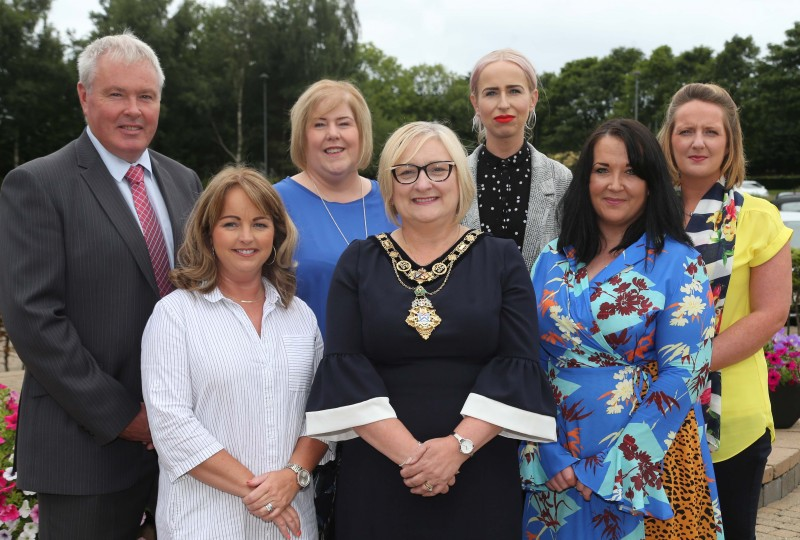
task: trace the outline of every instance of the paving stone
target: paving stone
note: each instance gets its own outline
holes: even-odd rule
[[[774,478],[778,478],[792,468],[800,463],[800,449],[796,448],[787,448],[773,447],[768,462],[773,465],[773,470]]]
[[[782,493],[781,488],[781,477],[774,480],[763,486],[763,501],[765,506],[769,505],[777,501],[781,498]]]
[[[796,431],[784,430],[778,430],[776,433],[776,439],[773,443],[773,448],[792,448],[796,449],[800,448],[800,429]]]
[[[774,467],[773,465],[768,463],[769,464],[765,467],[764,474],[762,480],[762,484],[766,484],[768,482],[773,480],[774,478]]]

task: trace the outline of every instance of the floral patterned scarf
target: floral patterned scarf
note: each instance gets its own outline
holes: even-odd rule
[[[715,311],[715,336],[720,332],[726,295],[732,270],[737,226],[737,219],[744,201],[742,194],[734,188],[726,190],[725,185],[726,181],[723,176],[710,188],[691,215],[686,229],[696,248],[702,256],[709,276]],[[700,398],[706,425],[706,436],[711,452],[717,450],[720,444],[721,404],[721,372],[711,371],[707,385]]]

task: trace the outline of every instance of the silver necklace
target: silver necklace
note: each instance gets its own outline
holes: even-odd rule
[[[306,172],[307,177],[310,179],[316,191],[318,196],[331,220],[342,237],[347,246],[350,242],[344,234],[342,230],[333,216],[326,203],[315,180]],[[366,239],[368,235],[367,228],[367,222],[365,204],[365,199],[363,193],[363,183],[359,177],[360,193],[364,223],[364,236]]]

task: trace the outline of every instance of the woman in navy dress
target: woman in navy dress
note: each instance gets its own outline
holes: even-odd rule
[[[403,224],[396,230],[352,243],[344,252],[334,273],[328,305],[328,331],[324,358],[313,384],[307,411],[307,433],[324,440],[340,440],[344,446],[335,509],[339,540],[371,538],[392,539],[518,539],[521,533],[521,507],[516,454],[520,439],[554,440],[555,432],[553,399],[537,361],[535,297],[523,259],[513,241],[495,238],[459,224],[474,194],[463,148],[451,130],[436,123],[417,122],[401,127],[389,139],[380,159],[379,180],[388,213]]]

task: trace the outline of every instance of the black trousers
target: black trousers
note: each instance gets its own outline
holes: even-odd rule
[[[757,518],[759,495],[766,463],[771,450],[770,434],[768,429],[765,434],[744,450],[731,458],[714,464],[714,468],[719,496],[724,530],[726,540],[756,540],[755,530]]]
[[[113,493],[96,495],[67,495],[38,493],[39,510],[39,540],[134,540],[138,538],[143,512],[146,507],[154,511],[157,494],[158,473],[155,467],[143,475],[135,485],[125,490]]]

